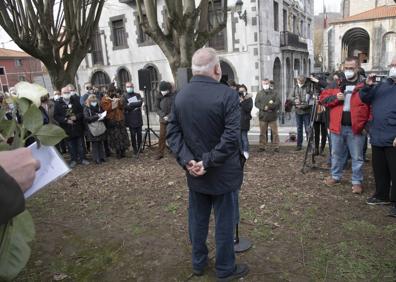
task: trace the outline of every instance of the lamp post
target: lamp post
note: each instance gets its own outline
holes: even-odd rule
[[[235,12],[237,12],[239,17],[239,19],[244,20],[246,26],[247,24],[247,14],[246,10],[242,12],[243,1],[241,0],[237,0],[235,4]]]

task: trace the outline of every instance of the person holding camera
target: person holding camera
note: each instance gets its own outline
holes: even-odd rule
[[[367,204],[372,205],[380,205],[394,203],[388,216],[396,217],[396,111],[396,56],[392,61],[389,73],[389,77],[384,83],[375,84],[375,76],[369,76],[366,81],[366,85],[360,92],[360,96],[363,102],[371,105],[372,113],[372,119],[370,122],[370,139],[372,146],[372,164],[376,186],[376,190],[372,197],[367,199]]]
[[[365,128],[370,116],[370,109],[360,98],[359,91],[364,85],[364,79],[358,74],[359,66],[358,58],[350,57],[345,60],[344,69],[345,80],[341,82],[337,88],[324,90],[320,96],[321,103],[330,110],[330,126],[332,149],[331,176],[325,180],[325,184],[329,186],[340,184],[349,150],[352,160],[352,192],[360,195],[363,191],[362,181],[363,183],[363,150],[366,136],[366,132]]]
[[[241,118],[241,146],[244,157],[247,159],[249,158],[249,149],[248,132],[250,129],[251,111],[253,107],[253,101],[252,96],[251,94],[247,92],[247,87],[243,84],[238,86],[238,91],[240,100]]]
[[[312,94],[310,85],[311,81],[302,75],[297,77],[297,78],[292,97],[293,104],[295,108],[296,113],[297,131],[297,144],[296,151],[302,150],[303,136],[303,126],[305,129],[306,134],[308,137],[308,133],[310,120],[312,106],[311,101],[312,103]]]
[[[155,110],[159,117],[160,127],[159,146],[157,155],[156,160],[163,159],[166,146],[166,129],[170,116],[173,102],[175,95],[172,90],[172,83],[165,81],[161,81],[159,85],[159,92],[156,97],[155,104]]]
[[[259,110],[260,136],[260,151],[265,151],[268,143],[268,127],[270,127],[272,132],[273,139],[273,143],[275,146],[275,152],[279,152],[279,139],[277,119],[278,119],[278,111],[281,105],[281,102],[277,94],[274,90],[274,82],[267,79],[262,79],[262,85],[263,89],[258,93],[255,101],[255,105]]]

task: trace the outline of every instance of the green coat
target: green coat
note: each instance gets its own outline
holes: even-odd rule
[[[281,104],[281,102],[276,91],[269,89],[271,90],[261,90],[257,95],[255,101],[255,105],[259,110],[259,120],[269,122],[277,120],[278,116],[278,112],[280,108]]]

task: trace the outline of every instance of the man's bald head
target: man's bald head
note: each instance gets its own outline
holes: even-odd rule
[[[214,79],[219,81],[221,77],[221,71],[219,58],[216,52],[213,48],[202,48],[197,50],[194,54],[192,58],[192,71],[193,75],[200,75],[212,77]]]

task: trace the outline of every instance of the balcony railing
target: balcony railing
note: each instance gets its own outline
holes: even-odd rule
[[[286,47],[300,49],[307,50],[308,48],[307,43],[300,41],[299,35],[291,33],[287,31],[284,31],[280,33],[280,47]]]

